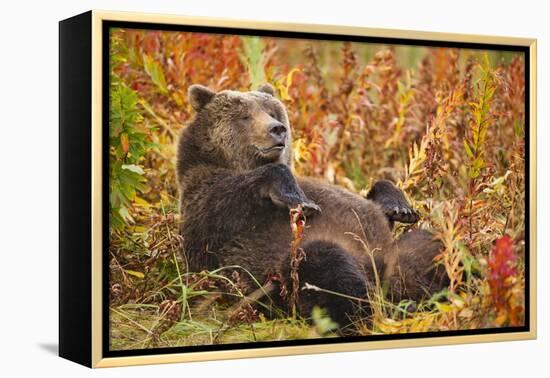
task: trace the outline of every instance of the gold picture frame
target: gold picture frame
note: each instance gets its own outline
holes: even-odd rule
[[[536,317],[536,212],[537,195],[536,166],[536,106],[537,100],[536,79],[537,43],[535,39],[382,29],[344,26],[266,22],[152,14],[102,11],[94,10],[60,22],[60,350],[61,356],[90,367],[104,367],[290,355],[410,347],[535,339],[537,334]],[[123,356],[107,356],[104,350],[105,332],[104,300],[106,293],[104,283],[106,271],[103,255],[106,238],[104,230],[105,214],[103,206],[106,192],[104,165],[105,136],[102,131],[107,105],[104,89],[106,48],[105,44],[109,22],[126,23],[156,29],[163,25],[167,27],[180,25],[235,30],[263,31],[361,37],[432,42],[521,47],[525,51],[527,60],[526,100],[528,105],[525,115],[529,144],[525,146],[528,163],[528,225],[526,236],[528,260],[526,286],[527,328],[520,331],[405,338],[382,340],[286,346],[274,346],[171,353],[167,350],[153,354],[139,353]],[[75,160],[86,163],[84,168],[75,166]],[[81,211],[74,215],[75,206]]]

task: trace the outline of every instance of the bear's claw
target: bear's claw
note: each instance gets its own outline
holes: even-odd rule
[[[419,216],[410,206],[401,190],[388,181],[383,180],[376,183],[366,197],[380,205],[384,213],[392,225],[395,222],[407,223],[410,224],[415,223],[419,220]]]
[[[419,219],[418,214],[407,205],[405,206],[389,206],[384,204],[380,204],[383,210],[386,215],[391,221],[395,221],[403,223],[411,223],[409,224],[416,223]]]
[[[321,208],[315,203],[311,201],[307,201],[301,204],[301,205],[306,213],[307,213],[311,212],[309,211],[322,212]]]

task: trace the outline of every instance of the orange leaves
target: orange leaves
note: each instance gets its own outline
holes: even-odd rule
[[[293,98],[289,95],[289,90],[293,82],[293,78],[295,73],[300,72],[300,68],[292,68],[294,69],[290,70],[286,76],[286,80],[282,80],[277,83],[276,86],[279,91],[279,93],[281,100],[285,101],[294,102]]]
[[[438,237],[442,242],[444,246],[444,250],[436,259],[442,264],[449,278],[449,291],[454,294],[463,283],[464,271],[464,266],[463,262],[465,252],[460,239],[463,232],[461,224],[459,220],[459,209],[456,201],[448,201],[433,210],[433,217],[439,231]]]
[[[127,155],[129,151],[129,141],[128,134],[124,132],[120,134],[120,144],[123,151],[125,155]]]

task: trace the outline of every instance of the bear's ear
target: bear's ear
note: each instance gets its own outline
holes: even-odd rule
[[[266,83],[266,84],[261,85],[256,91],[266,93],[272,96],[275,96],[275,90],[271,84]]]
[[[215,95],[215,92],[204,86],[197,84],[189,86],[188,93],[189,100],[194,110],[198,112],[208,104],[212,99]]]

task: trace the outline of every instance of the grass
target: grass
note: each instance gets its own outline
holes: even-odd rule
[[[403,189],[422,219],[415,227],[437,230],[445,248],[438,260],[451,280],[448,288],[420,303],[391,303],[384,296],[383,279],[378,280],[368,295],[374,312],[371,317],[354,319],[360,334],[366,335],[516,326],[524,323],[525,247],[525,70],[523,57],[520,53],[328,42],[118,29],[111,34],[112,107],[110,137],[111,226],[109,251],[111,344],[113,350],[328,337],[335,337],[335,325],[319,307],[305,320],[258,303],[263,278],[257,278],[252,289],[243,284],[250,275],[241,267],[225,267],[213,272],[187,272],[178,229],[178,195],[174,170],[175,148],[178,133],[193,116],[186,92],[190,84],[200,83],[215,89],[249,90],[260,81],[270,81],[286,104],[294,135],[295,174],[319,177],[358,193],[365,193],[376,179],[389,178]],[[396,235],[407,229],[398,227]]]

